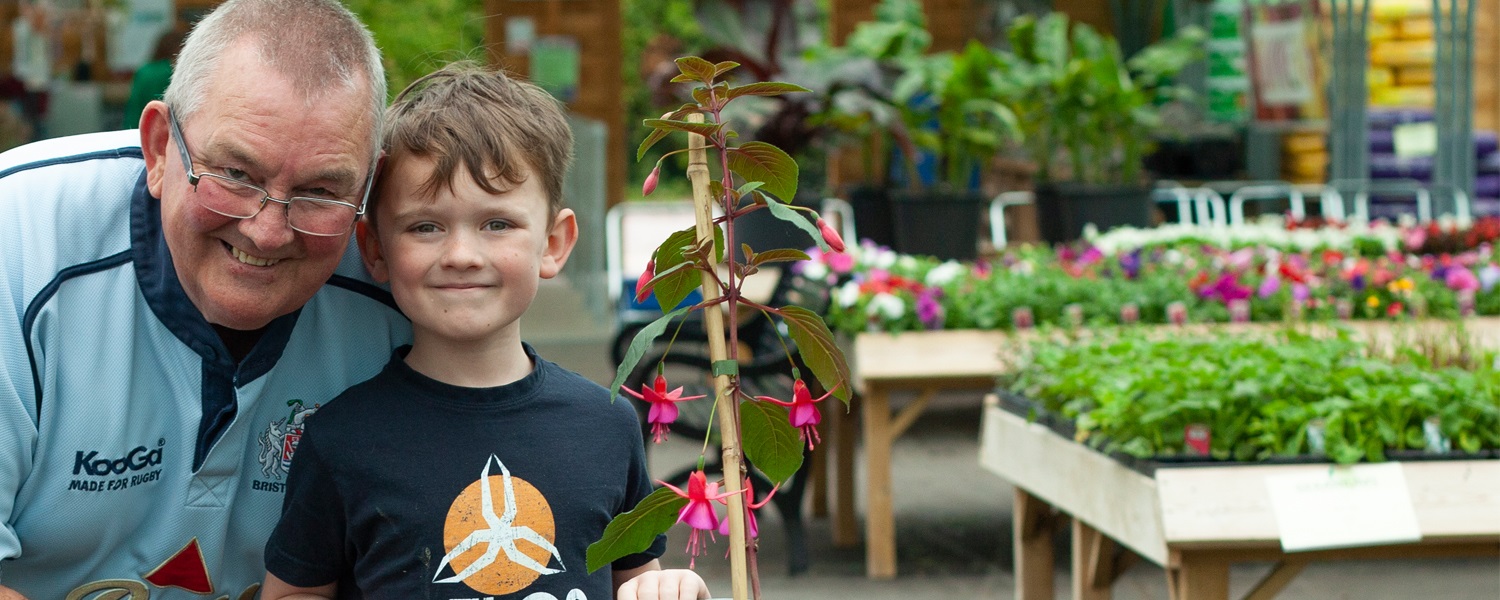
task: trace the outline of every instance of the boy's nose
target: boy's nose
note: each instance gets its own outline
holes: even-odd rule
[[[477,244],[472,235],[460,231],[450,236],[445,245],[442,258],[444,267],[458,269],[477,268],[481,262],[481,257]]]

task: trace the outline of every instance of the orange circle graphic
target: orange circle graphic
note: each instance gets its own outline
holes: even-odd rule
[[[447,515],[444,531],[445,550],[450,553],[473,533],[493,530],[492,523],[487,521],[482,503],[484,480],[478,480],[468,486],[453,502]],[[529,529],[553,544],[556,540],[554,518],[547,500],[535,487],[518,477],[510,476],[515,512],[513,520],[504,526],[518,530]],[[478,592],[497,595],[508,594],[524,588],[542,575],[530,567],[513,562],[502,548],[489,564],[465,579],[463,583]],[[452,559],[442,576],[463,571],[486,554],[491,543],[504,546],[503,542],[481,542]],[[516,549],[539,564],[559,569],[563,565],[552,565],[553,558],[548,549],[526,540],[511,537]],[[507,507],[504,476],[492,475],[488,479],[492,504],[492,518],[504,518]]]

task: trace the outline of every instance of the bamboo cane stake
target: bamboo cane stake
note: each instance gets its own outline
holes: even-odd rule
[[[742,495],[740,438],[736,416],[738,399],[731,395],[729,375],[714,376],[718,419],[721,433],[725,491],[732,494],[728,497],[729,541],[732,597],[736,600],[749,600],[745,512],[744,499]],[[707,164],[706,142],[703,136],[689,133],[689,164],[687,173],[692,185],[696,217],[696,239],[700,246],[714,247],[713,196],[710,190],[710,174]],[[715,363],[730,359],[725,339],[724,310],[716,303],[703,310],[711,360]],[[705,302],[712,302],[722,295],[717,281],[711,273],[703,272],[701,285]],[[702,114],[689,115],[689,121],[703,122]]]

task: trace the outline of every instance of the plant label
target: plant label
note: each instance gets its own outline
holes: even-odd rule
[[[1336,300],[1335,306],[1335,310],[1337,318],[1343,320],[1351,319],[1353,315],[1353,304],[1351,300],[1344,298],[1340,298]]]
[[[1265,481],[1280,534],[1283,551],[1290,552],[1415,542],[1422,537],[1400,462],[1385,463],[1338,466],[1313,466],[1266,476]]]
[[[1187,321],[1187,309],[1184,303],[1179,301],[1170,303],[1167,307],[1167,315],[1169,322],[1175,325],[1185,325]]]
[[[1140,316],[1140,311],[1138,306],[1133,303],[1127,303],[1121,306],[1120,313],[1120,319],[1123,324],[1132,325],[1138,323]]]
[[[1451,452],[1451,442],[1443,433],[1441,429],[1441,421],[1440,417],[1434,416],[1424,420],[1422,428],[1426,452],[1437,454],[1445,454]]]
[[[1209,456],[1211,445],[1211,430],[1209,425],[1202,423],[1193,423],[1186,425],[1184,434],[1185,440],[1186,453],[1193,456]]]
[[[1013,326],[1018,330],[1027,330],[1034,327],[1034,317],[1030,307],[1022,306],[1014,309],[1011,316]]]
[[[1069,326],[1075,328],[1079,327],[1083,324],[1084,316],[1083,307],[1079,304],[1074,303],[1066,306],[1065,311],[1067,322]]]
[[[1467,317],[1475,315],[1475,291],[1471,289],[1467,289],[1457,292],[1457,300],[1459,312],[1461,316]]]
[[[1248,300],[1244,299],[1236,299],[1229,302],[1228,307],[1231,322],[1238,323],[1246,323],[1250,321],[1250,305]]]

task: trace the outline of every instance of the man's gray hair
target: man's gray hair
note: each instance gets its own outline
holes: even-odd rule
[[[287,76],[306,102],[311,104],[328,92],[339,89],[357,91],[362,89],[363,80],[368,83],[372,149],[377,153],[382,145],[383,117],[387,90],[382,58],[370,32],[353,13],[336,0],[228,0],[202,19],[187,36],[163,99],[175,111],[179,119],[186,120],[208,101],[207,91],[224,55],[243,39],[251,40],[262,63]]]

